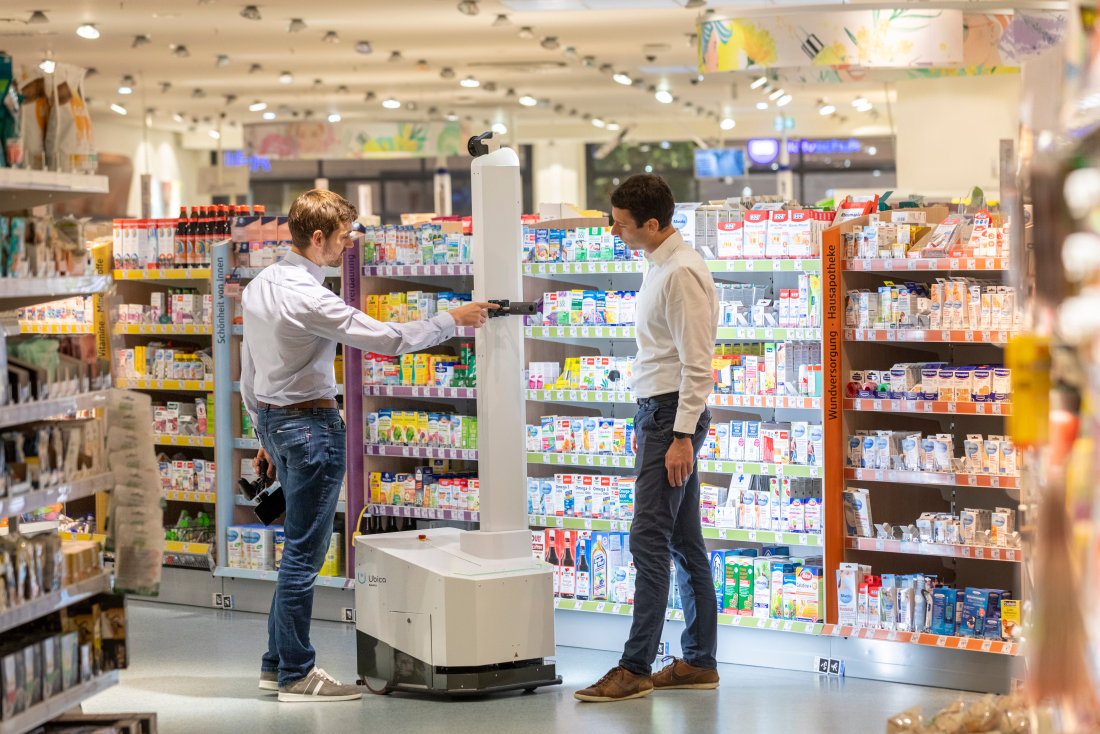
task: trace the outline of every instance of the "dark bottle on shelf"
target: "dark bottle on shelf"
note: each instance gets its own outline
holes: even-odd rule
[[[399,530],[394,517],[391,516],[387,517],[385,531],[386,533],[399,532]]]
[[[565,549],[561,561],[561,571],[560,594],[561,598],[572,599],[575,597],[576,587],[576,570],[572,553],[570,547],[569,537],[567,533],[566,538]]]
[[[198,239],[200,232],[200,211],[198,206],[192,207],[190,217],[187,226],[187,233],[186,250],[183,254],[183,260],[177,260],[176,267],[180,268],[191,267],[195,264],[195,255]]]
[[[547,530],[548,539],[547,542],[548,546],[548,550],[545,561],[553,566],[553,593],[555,597],[560,596],[560,579],[561,571],[554,538],[554,530]]]
[[[581,540],[578,547],[578,555],[576,573],[576,581],[575,598],[579,600],[589,600],[591,597],[591,581],[590,570],[587,559],[586,546],[586,542]]]
[[[177,220],[176,231],[172,255],[164,254],[158,264],[160,268],[165,269],[177,267],[177,263],[183,263],[186,258],[186,254],[188,246],[189,221],[186,207],[181,207],[179,218]]]

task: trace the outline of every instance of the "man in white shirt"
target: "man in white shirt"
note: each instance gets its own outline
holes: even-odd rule
[[[264,269],[243,291],[244,337],[241,352],[241,395],[262,445],[253,466],[268,461],[267,476],[279,479],[286,499],[285,544],[268,622],[269,648],[261,662],[260,690],[277,690],[280,702],[356,700],[362,696],[355,686],[342,685],[315,665],[315,653],[309,640],[314,584],[329,546],[337,502],[346,467],[345,426],[338,408],[334,364],[337,341],[367,352],[395,355],[432,347],[453,337],[457,326],[482,326],[490,304],[473,303],[442,313],[428,321],[400,324],[379,322],[347,304],[323,285],[324,268],[342,265],[344,251],[353,245],[350,232],[358,211],[344,199],[329,191],[311,190],[295,199],[287,219],[294,247],[284,260]]]
[[[644,174],[630,177],[612,194],[613,231],[631,249],[642,249],[648,261],[648,270],[637,298],[635,327],[638,349],[633,365],[632,385],[639,407],[633,423],[636,479],[630,546],[637,572],[631,632],[619,664],[595,684],[574,694],[581,701],[607,702],[637,698],[662,689],[714,689],[720,684],[715,662],[717,605],[699,514],[700,483],[695,461],[708,433],[711,418],[705,402],[713,389],[712,361],[718,321],[718,294],[704,259],[689,246],[671,223],[675,205],[671,189],[658,175]],[[650,669],[658,651],[669,592],[670,555],[675,567],[686,625],[681,641],[684,659],[677,659],[653,676]]]

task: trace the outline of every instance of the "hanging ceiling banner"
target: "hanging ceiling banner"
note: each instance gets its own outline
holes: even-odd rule
[[[244,148],[251,155],[282,159],[392,158],[444,156],[464,154],[469,133],[462,122],[394,123],[377,122],[367,123],[342,122],[332,123],[318,122],[264,123],[244,126]]]
[[[851,11],[715,20],[699,24],[699,73],[727,71],[778,69],[783,80],[812,82],[831,81],[853,81],[1009,73],[1017,73],[1021,62],[1057,45],[1065,33],[1065,11],[1033,11],[1008,14],[981,14],[950,10],[886,10]]]

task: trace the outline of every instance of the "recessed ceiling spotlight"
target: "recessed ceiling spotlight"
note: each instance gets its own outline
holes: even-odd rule
[[[478,14],[480,9],[476,0],[461,0],[463,1],[458,3],[457,8],[461,14],[469,16],[474,16]]]
[[[221,68],[230,65],[230,59],[228,55],[222,54],[218,54],[215,64],[216,68]]]
[[[273,112],[264,112],[263,117],[263,119],[268,120],[272,120],[276,118],[276,114]]]
[[[227,107],[237,100],[237,95],[233,94],[224,95],[226,102]],[[225,115],[223,112],[222,114],[223,118]]]
[[[532,107],[537,105],[537,100],[533,97],[529,95],[524,95],[518,100],[521,105],[528,107]]]
[[[578,112],[576,109],[571,109],[569,113],[569,116],[577,116]]]
[[[192,91],[191,97],[196,99],[205,98],[205,92],[201,88],[197,88]]]
[[[340,85],[336,87],[335,93],[340,94],[345,94],[349,93],[349,88],[345,85]]]
[[[755,107],[759,110],[765,110],[769,108],[769,106],[767,102],[758,102]]]
[[[426,72],[431,70],[429,65],[427,61],[423,59],[418,60],[414,66],[414,70],[417,71]]]
[[[509,98],[514,98],[516,95],[514,88],[510,88],[506,90],[505,96]]]
[[[411,101],[406,103],[406,109],[411,111],[415,111],[418,109],[418,105],[415,101]]]
[[[785,90],[781,89],[774,90],[769,96],[769,100],[774,101],[785,95]]]
[[[592,118],[591,123],[596,127],[601,129],[606,127],[606,123],[602,119],[598,118]]]
[[[493,92],[497,91],[497,84],[494,82],[485,82],[482,86],[483,91],[489,92]]]
[[[179,58],[187,58],[190,54],[185,45],[177,45],[173,50],[173,55]]]
[[[655,98],[658,102],[666,104],[673,102],[673,95],[669,91],[665,90],[658,90],[655,94]]]
[[[263,66],[257,63],[253,63],[249,69],[249,74],[253,74],[262,71]]]
[[[506,14],[498,14],[492,24],[492,27],[506,27],[511,25],[511,22]]]
[[[600,65],[599,70],[600,72],[605,74],[612,75],[615,73],[612,65],[608,63]]]
[[[125,107],[117,104],[111,104],[110,109],[121,115],[126,115],[127,111]]]
[[[334,44],[339,43],[339,39],[338,34],[334,31],[329,30],[323,37],[322,41],[326,43]]]
[[[150,36],[143,34],[139,34],[141,35],[136,35],[132,44],[132,48],[136,48],[140,46],[146,45],[150,43]]]
[[[565,109],[563,104],[559,103],[554,106],[553,111],[556,113],[560,114],[564,113]]]
[[[397,109],[401,107],[401,103],[395,99],[390,98],[382,102],[383,107],[390,109]]]
[[[460,85],[464,87],[471,88],[475,88],[480,86],[480,82],[471,76],[468,76],[467,78],[460,81]]]
[[[562,56],[569,59],[573,60],[577,60],[579,57],[574,47],[571,46],[566,48],[562,51]]]
[[[622,72],[614,74],[613,78],[615,82],[628,86],[633,84],[633,81],[630,76]]]
[[[734,128],[736,124],[732,118],[724,118],[720,123],[720,128],[723,130],[729,130]]]
[[[93,67],[89,67],[85,73],[85,79],[92,77],[98,73],[97,69]]]
[[[48,23],[49,19],[43,11],[39,10],[34,10],[27,24],[35,24]]]
[[[165,93],[170,90],[172,86],[171,82],[160,82],[161,92]]]
[[[522,39],[529,40],[534,38],[533,28],[526,26],[520,28],[518,32],[518,36]]]
[[[830,104],[826,104],[819,107],[818,111],[820,115],[825,116],[829,115],[835,112],[836,110],[835,106]]]
[[[452,111],[445,115],[445,119],[452,122],[459,120],[459,116]]]
[[[220,134],[217,130],[212,129],[208,131],[208,135],[212,138],[216,139],[220,139],[221,135]]]
[[[240,16],[246,19],[257,21],[261,20],[261,16],[257,6],[253,5],[248,5],[240,12]]]
[[[857,108],[868,104],[868,100],[864,97],[855,99],[852,103],[852,106]]]
[[[278,78],[278,81],[283,84],[291,84],[294,80],[292,73],[289,71],[283,71]]]
[[[557,37],[552,37],[548,36],[543,38],[540,43],[543,48],[549,50],[556,50],[560,45]]]
[[[354,48],[355,51],[361,54],[370,54],[372,51],[372,47],[370,42],[366,40],[360,40],[355,43]]]
[[[440,73],[440,77],[444,79],[452,79],[455,75],[453,69],[449,67],[444,67]]]
[[[182,113],[175,113],[172,117],[173,120],[178,123],[185,123],[185,118]]]
[[[767,78],[762,76],[753,81],[750,85],[750,89],[756,89],[762,86],[768,82]]]
[[[80,36],[87,39],[96,39],[100,37],[100,33],[96,28],[94,24],[85,24],[78,27],[76,32]]]
[[[867,104],[857,107],[856,110],[860,112],[867,112],[872,110],[874,106],[868,102]]]
[[[596,62],[594,56],[586,56],[581,59],[581,65],[585,67],[592,68],[596,68]]]
[[[791,102],[793,98],[791,94],[785,94],[776,101],[776,106],[779,107],[785,106]]]
[[[130,75],[126,75],[121,80],[118,90],[118,94],[131,94],[135,83],[134,78]]]
[[[373,101],[376,97],[376,96],[375,92],[371,91],[367,91],[365,95],[365,101]]]
[[[305,30],[307,27],[306,23],[300,18],[294,18],[289,21],[287,29],[288,33],[296,33]]]
[[[400,51],[394,50],[396,51],[392,51],[388,59],[388,62],[394,63],[402,61],[402,56]]]
[[[263,102],[258,100],[249,106],[249,111],[255,112],[265,110],[268,106]]]
[[[333,123],[338,122],[343,118],[337,113],[333,113],[328,115],[328,122]]]

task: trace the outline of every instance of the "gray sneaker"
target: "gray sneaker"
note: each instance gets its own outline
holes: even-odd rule
[[[267,691],[278,691],[278,676],[277,672],[271,672],[261,671],[259,682],[259,689]]]
[[[354,685],[342,685],[318,667],[314,667],[306,677],[286,687],[279,687],[278,701],[283,702],[319,702],[356,700],[362,697],[360,690]]]

